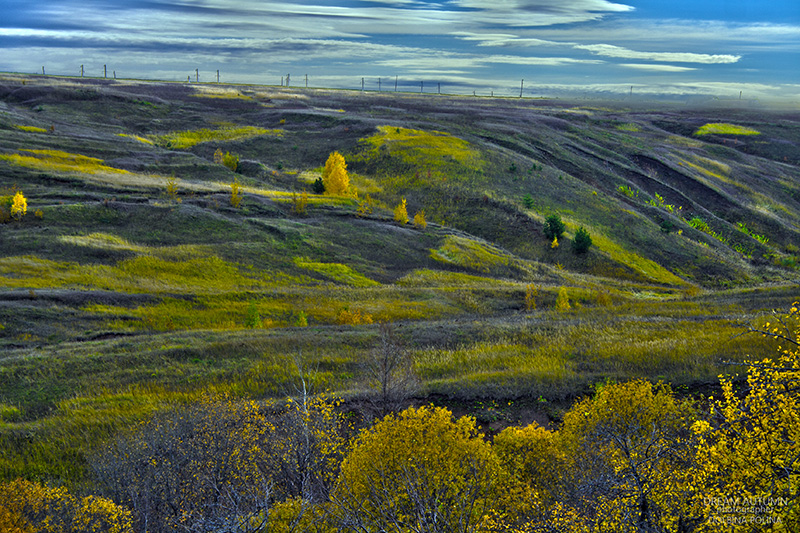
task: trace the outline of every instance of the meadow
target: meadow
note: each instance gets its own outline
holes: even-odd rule
[[[65,79],[0,75],[0,216],[18,191],[27,199],[27,213],[0,222],[0,479],[25,478],[87,489],[89,459],[101,443],[172,405],[188,405],[211,391],[267,404],[297,394],[301,382],[316,392],[335,392],[353,414],[376,392],[367,367],[381,341],[381,326],[389,323],[407,354],[413,381],[404,398],[406,405],[439,404],[475,416],[489,434],[532,417],[556,425],[570,405],[603,383],[641,378],[667,381],[680,396],[701,398],[718,385],[718,375],[740,373],[742,361],[774,355],[775,344],[747,331],[798,300],[800,221],[800,114],[738,107],[698,109],[664,105],[497,99],[274,88]],[[313,190],[330,152],[343,153],[355,194],[332,196]],[[392,210],[405,198],[409,216],[424,210],[427,227],[397,223]],[[543,235],[543,222],[556,213],[565,223],[557,246]],[[592,236],[588,252],[575,254],[571,245],[580,226]]]

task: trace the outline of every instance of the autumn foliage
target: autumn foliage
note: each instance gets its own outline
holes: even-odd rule
[[[344,195],[349,193],[350,185],[350,180],[347,171],[347,166],[344,157],[337,152],[332,152],[327,160],[322,175],[322,182],[326,193],[332,195]]]
[[[753,329],[779,344],[776,357],[747,364],[747,383],[723,376],[722,397],[699,404],[677,397],[668,385],[640,380],[598,385],[592,395],[574,404],[555,427],[509,427],[487,441],[471,417],[456,418],[444,407],[425,406],[391,413],[356,434],[340,401],[308,394],[308,382],[302,373],[299,398],[261,404],[216,394],[162,412],[119,437],[90,459],[98,495],[75,497],[65,490],[22,480],[0,483],[0,531],[23,533],[43,531],[52,532],[207,531],[491,533],[577,532],[674,533],[798,531],[800,527],[797,465],[800,461],[800,356],[797,303],[788,314]],[[373,367],[389,386],[397,378],[395,363],[413,364],[385,325]]]

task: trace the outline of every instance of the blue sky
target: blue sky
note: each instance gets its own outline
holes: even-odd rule
[[[360,88],[363,76],[366,89],[393,89],[396,75],[402,90],[436,92],[439,83],[444,93],[517,95],[524,77],[526,96],[605,96],[628,94],[632,87],[637,95],[706,95],[724,98],[738,97],[740,90],[747,99],[800,100],[800,0],[445,0],[433,2],[416,0],[0,0],[0,71],[36,73],[44,66],[48,74],[78,75],[83,64],[87,76],[102,76],[104,63],[120,77],[183,80],[200,70],[200,81],[213,81],[218,68],[223,82],[279,84],[286,74],[291,74],[292,85],[303,85],[306,73],[312,87]]]

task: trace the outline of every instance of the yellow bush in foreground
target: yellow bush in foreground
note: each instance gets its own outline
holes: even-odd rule
[[[21,479],[5,483],[0,483],[0,531],[11,533],[133,533],[130,511],[105,498],[90,495],[80,500],[73,496],[64,488],[51,488]]]

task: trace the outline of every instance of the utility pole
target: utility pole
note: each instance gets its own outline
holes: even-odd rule
[[[290,85],[290,74],[287,74],[286,77],[286,86],[289,87]]]
[[[629,96],[632,97],[632,94],[633,86],[630,87],[630,92]]]
[[[282,88],[284,85],[284,78],[285,77],[281,76],[281,84],[280,84]]]
[[[81,65],[81,77],[84,77],[84,65]]]
[[[218,84],[220,81],[220,73],[219,68],[216,72],[216,78]]]
[[[107,78],[107,65],[104,64],[104,79]]]
[[[42,66],[42,75],[45,75],[45,68],[46,67]]]
[[[397,92],[398,82],[398,78],[396,74],[395,85],[395,92]]]
[[[523,95],[524,80],[524,79],[521,80],[520,97],[521,99]]]
[[[308,74],[305,74],[305,88],[308,88]]]
[[[114,79],[117,79],[116,72],[114,69],[113,74]]]
[[[361,83],[362,87],[361,89],[362,93],[364,91],[365,81],[363,77],[362,76]]]
[[[196,82],[199,83],[199,69],[196,69]]]

